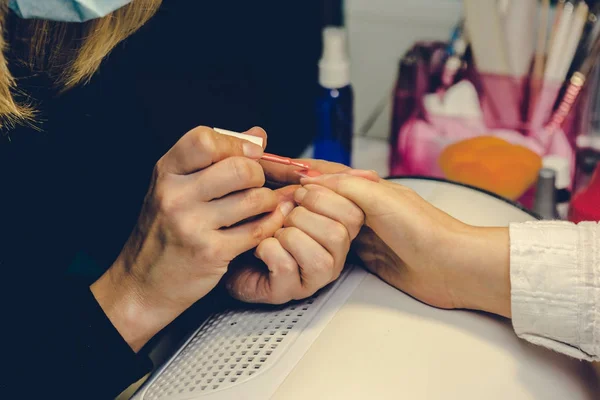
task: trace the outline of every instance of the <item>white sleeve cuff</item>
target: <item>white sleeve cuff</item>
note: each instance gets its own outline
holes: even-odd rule
[[[577,225],[560,221],[546,221],[510,224],[510,258],[512,317],[514,329],[518,336],[530,342],[582,360],[600,361],[600,322],[598,316],[598,307],[600,303],[600,236],[598,223],[584,223]]]

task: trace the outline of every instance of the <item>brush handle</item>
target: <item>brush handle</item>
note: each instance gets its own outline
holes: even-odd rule
[[[560,72],[565,54],[566,46],[570,33],[571,23],[573,19],[574,7],[572,3],[566,3],[561,14],[560,20],[556,29],[554,40],[548,58],[545,74],[545,81],[555,81],[559,82],[565,79],[560,77]]]
[[[505,20],[505,28],[507,55],[513,76],[520,77],[527,75],[530,69],[535,47],[535,24],[534,24],[537,8],[537,0],[517,0],[510,3]]]
[[[465,25],[472,49],[477,67],[480,72],[497,74],[502,75],[509,75],[511,70],[508,62],[504,31],[499,12],[496,0],[464,0],[465,12]]]

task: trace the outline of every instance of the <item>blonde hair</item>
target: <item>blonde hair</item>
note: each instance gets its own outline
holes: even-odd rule
[[[135,0],[105,17],[83,23],[68,23],[39,20],[19,20],[14,32],[9,32],[6,26],[8,7],[8,0],[0,0],[0,23],[3,33],[0,37],[0,127],[12,127],[20,123],[31,123],[34,119],[36,110],[29,104],[21,104],[14,98],[20,91],[9,69],[7,50],[16,41],[24,47],[24,51],[18,51],[19,59],[35,71],[47,73],[61,90],[67,90],[77,85],[87,83],[100,66],[102,61],[116,45],[135,32],[151,18],[163,0]]]

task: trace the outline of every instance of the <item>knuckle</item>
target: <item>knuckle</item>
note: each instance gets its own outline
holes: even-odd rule
[[[348,176],[341,175],[336,177],[335,187],[339,190],[337,191],[344,193],[351,189],[352,184]]]
[[[305,216],[308,210],[306,208],[302,206],[297,206],[299,207],[294,208],[291,213],[287,216],[283,224],[287,227],[293,227],[298,224],[296,223],[300,220]]]
[[[236,157],[231,159],[233,173],[237,180],[244,182],[251,182],[255,176],[256,173],[254,164],[258,164],[246,158]]]
[[[298,235],[302,233],[301,232],[298,228],[291,226],[284,228],[279,236],[279,239],[282,244],[288,244],[292,242],[293,242],[294,238],[300,236]]]
[[[310,273],[320,276],[333,276],[334,261],[333,256],[326,252],[324,252],[314,256],[312,261],[312,265],[310,269]]]
[[[274,241],[278,241],[274,238],[267,238],[259,243],[257,247],[256,246],[255,254],[258,258],[264,261],[265,261],[265,259],[272,250],[274,247]]]
[[[349,246],[349,237],[348,232],[342,224],[336,223],[332,225],[332,228],[329,233],[330,240],[333,245],[337,247],[344,247]]]
[[[349,213],[348,216],[349,221],[348,226],[348,232],[354,232],[354,234],[358,234],[360,228],[364,225],[365,221],[365,214],[358,208],[353,207]]]
[[[151,177],[153,185],[156,185],[169,179],[171,175],[167,166],[169,163],[167,154],[158,160],[153,168],[152,177]]]
[[[241,201],[242,208],[251,212],[258,210],[261,206],[262,200],[261,192],[260,194],[259,189],[253,189],[245,191],[243,197]]]
[[[334,174],[336,175],[331,175],[326,178],[327,183],[328,185],[327,186],[331,188],[334,191],[339,193],[342,188],[343,190],[343,178],[342,180],[343,174]]]
[[[319,190],[309,190],[303,202],[306,205],[313,208],[317,205],[324,201],[323,197],[323,193]]]
[[[251,229],[250,234],[253,243],[257,245],[263,240],[266,238],[266,231],[263,225],[261,224],[257,224]]]
[[[272,191],[266,188],[260,188],[258,189],[252,189],[245,192],[242,202],[243,208],[248,210],[252,212],[260,212],[267,204],[271,203],[270,195]]]
[[[173,235],[176,242],[188,248],[193,249],[202,248],[201,241],[199,244],[196,239],[197,230],[195,224],[193,224],[189,218],[185,218],[177,216],[173,216],[168,219],[168,223],[170,227],[169,231]]]
[[[332,255],[328,253],[324,253],[322,257],[318,260],[318,264],[321,268],[323,271],[332,272],[335,265],[335,261]]]
[[[157,162],[154,167],[152,177],[153,175],[153,179],[158,179],[162,174],[165,168],[164,167],[164,162],[165,164],[164,157],[163,155]]]
[[[181,209],[183,204],[183,200],[181,196],[176,195],[173,190],[169,190],[168,185],[160,185],[160,184],[156,186],[154,193],[154,201],[159,211],[164,215],[170,216],[177,213]]]
[[[278,262],[276,267],[278,271],[281,275],[290,275],[298,271],[298,266],[296,262],[291,259],[286,259]]]
[[[190,132],[192,144],[195,148],[203,152],[211,153],[212,154],[216,152],[216,142],[214,134],[210,128],[204,127],[198,127]]]

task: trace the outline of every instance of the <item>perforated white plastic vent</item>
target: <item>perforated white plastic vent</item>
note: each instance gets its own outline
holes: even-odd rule
[[[213,398],[222,398],[216,395],[220,393],[227,398],[242,398],[233,396],[228,389],[232,389],[254,381],[266,373],[266,387],[264,382],[258,387],[273,391],[268,385],[279,384],[293,366],[301,357],[321,330],[345,300],[352,290],[338,290],[352,268],[349,268],[346,274],[333,286],[304,301],[287,305],[283,307],[255,307],[238,310],[232,310],[210,317],[170,361],[148,382],[136,398],[147,400],[181,400]],[[302,334],[319,313],[316,323],[321,328],[311,330],[308,336]],[[243,398],[267,398],[260,395],[254,397],[244,392]],[[288,356],[287,360],[273,368],[283,356]],[[288,351],[302,335],[302,339],[296,345],[292,352]],[[325,313],[319,311],[326,307]],[[331,297],[338,297],[336,301]],[[338,296],[332,296],[337,292]]]
[[[316,297],[279,310],[263,310],[229,311],[211,318],[173,362],[168,372],[162,375],[150,388],[146,396],[148,400],[159,400],[166,397],[171,398],[175,394],[187,399],[190,393],[207,392],[225,388],[248,379],[263,368],[267,368],[274,363],[278,350],[282,351],[287,345],[286,340],[292,340],[297,326],[302,326],[314,313]]]

